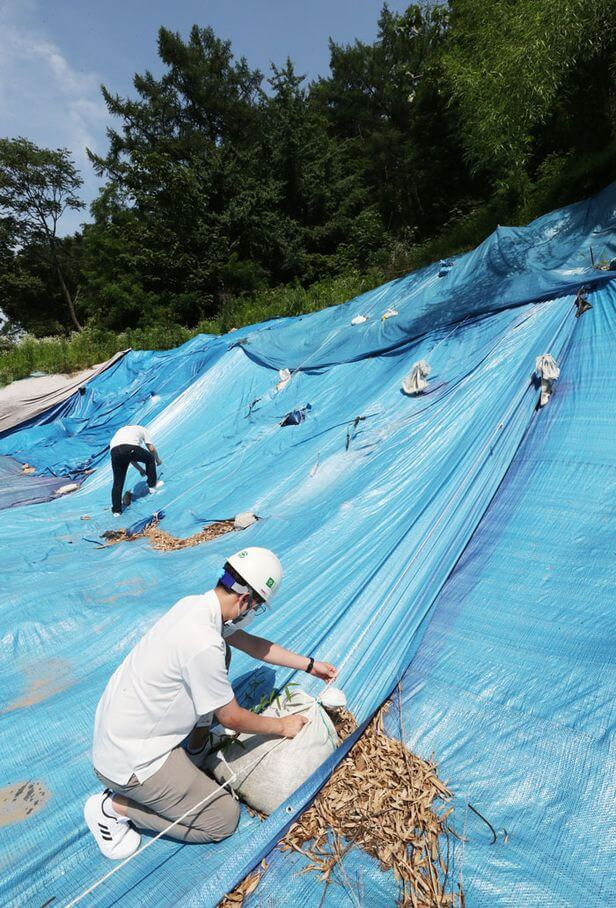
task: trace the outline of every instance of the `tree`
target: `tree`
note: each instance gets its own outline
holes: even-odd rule
[[[73,325],[78,330],[82,330],[75,309],[75,295],[69,289],[59,253],[58,222],[67,209],[78,210],[84,207],[84,203],[78,198],[77,193],[83,182],[66,149],[53,150],[41,148],[22,137],[14,139],[0,139],[0,209],[12,223],[15,240],[20,246],[37,245],[45,249],[53,266]]]
[[[25,330],[30,334],[40,337],[66,332],[72,325],[61,287],[58,281],[54,263],[49,256],[46,240],[32,239],[24,245],[19,244],[5,222],[0,222],[0,309],[6,317],[9,325],[17,330]],[[78,234],[57,239],[56,251],[67,286],[82,286],[81,263],[82,236]]]
[[[122,98],[102,89],[109,112],[121,122],[118,128],[109,131],[110,145],[106,156],[90,155],[97,172],[108,179],[99,204],[94,206],[95,222],[84,234],[89,278],[95,290],[90,302],[93,314],[115,327],[123,327],[121,302],[128,288],[138,284],[140,300],[157,300],[139,313],[125,312],[131,325],[136,317],[165,319],[190,325],[215,314],[228,294],[253,289],[263,283],[265,272],[258,251],[267,246],[267,216],[275,204],[275,190],[271,177],[262,178],[259,157],[261,74],[250,69],[244,59],[235,62],[229,43],[218,39],[210,28],[192,27],[188,40],[163,28],[159,33],[159,54],[166,68],[160,80],[148,72],[134,77],[136,99]],[[101,260],[95,250],[104,252]]]
[[[339,45],[330,41],[330,75],[314,84],[311,92],[314,103],[320,105],[328,120],[330,134],[345,152],[348,172],[355,174],[364,191],[363,210],[357,233],[375,247],[390,242],[389,234],[424,239],[440,227],[454,205],[474,190],[468,169],[461,160],[462,148],[458,137],[457,116],[448,104],[439,65],[448,37],[448,13],[445,7],[411,4],[403,13],[394,13],[384,6],[379,19],[378,35],[372,45],[357,41],[350,45]]]
[[[443,63],[452,97],[460,110],[462,135],[468,160],[494,186],[512,190],[519,201],[525,201],[535,171],[549,154],[567,152],[581,144],[588,151],[589,138],[604,142],[615,137],[616,5],[597,0],[452,0],[450,44]]]

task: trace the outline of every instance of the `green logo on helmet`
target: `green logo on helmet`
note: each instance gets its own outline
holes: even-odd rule
[[[245,550],[240,552],[237,555],[238,558],[242,558],[247,556],[248,554],[249,553]]]
[[[274,578],[270,577],[271,578],[268,578],[266,582],[266,586],[269,588],[271,588],[274,586],[275,582]]]

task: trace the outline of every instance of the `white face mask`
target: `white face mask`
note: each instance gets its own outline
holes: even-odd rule
[[[241,605],[238,601],[238,611],[235,617],[229,619],[223,623],[224,626],[231,625],[240,621],[248,615],[254,608],[254,604],[251,597],[248,606],[242,611],[240,611]]]

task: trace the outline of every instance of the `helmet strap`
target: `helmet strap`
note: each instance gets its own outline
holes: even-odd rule
[[[250,588],[237,582],[233,576],[227,571],[225,571],[219,581],[219,584],[239,595],[242,595],[250,592]]]

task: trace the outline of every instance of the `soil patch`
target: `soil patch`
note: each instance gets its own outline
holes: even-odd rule
[[[18,709],[31,706],[42,701],[71,686],[74,681],[72,674],[72,668],[69,662],[61,659],[50,659],[24,668],[23,672],[26,682],[26,689],[23,694],[2,710],[0,710],[0,714],[6,713]]]
[[[51,797],[51,793],[41,781],[20,781],[0,788],[0,828],[24,821],[31,815],[41,810],[44,805]]]

